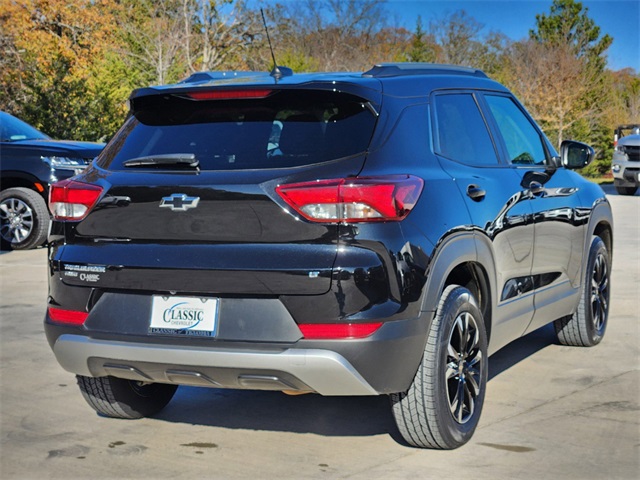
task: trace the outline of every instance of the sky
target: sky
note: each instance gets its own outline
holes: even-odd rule
[[[423,25],[427,26],[430,20],[440,18],[457,10],[464,10],[479,22],[485,25],[483,32],[496,31],[503,33],[513,40],[519,40],[527,37],[530,29],[535,27],[536,14],[549,14],[552,0],[541,0],[387,0],[386,8],[392,16],[391,22],[405,27],[411,31],[415,30],[417,17],[421,14]],[[607,33],[615,39],[607,52],[609,69],[617,70],[629,67],[640,73],[640,0],[582,0],[583,7],[588,8],[588,15],[601,30],[601,35]]]
[[[422,19],[423,26],[427,26],[432,19],[439,19],[458,10],[464,10],[477,21],[485,25],[482,34],[494,31],[503,33],[513,40],[520,40],[528,37],[529,30],[535,27],[536,14],[549,14],[552,0],[386,0],[385,7],[389,14],[388,22],[390,26],[404,27],[411,31],[415,30],[418,14]],[[631,68],[640,73],[640,0],[582,0],[583,7],[588,8],[588,15],[601,29],[601,35],[607,33],[614,38],[612,46],[607,50],[608,67],[613,70]],[[268,3],[286,3],[302,0],[262,0]]]

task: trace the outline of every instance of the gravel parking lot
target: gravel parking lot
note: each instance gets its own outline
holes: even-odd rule
[[[276,392],[238,391],[181,387],[170,405],[156,418],[130,421],[100,418],[83,400],[72,375],[59,368],[43,334],[42,321],[46,300],[46,249],[0,254],[0,479],[63,478],[348,478],[376,479],[417,478],[515,478],[636,479],[640,473],[640,197],[618,197],[612,187],[606,187],[614,211],[615,225],[612,305],[607,333],[601,345],[585,349],[557,345],[553,328],[545,327],[499,351],[490,360],[490,379],[481,424],[470,443],[455,451],[443,452],[418,450],[401,444],[385,397],[321,397],[317,395],[289,396]]]

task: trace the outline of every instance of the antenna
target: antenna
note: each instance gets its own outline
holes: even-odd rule
[[[283,72],[279,68],[276,61],[274,51],[271,42],[267,25],[264,13],[261,7],[260,10],[268,42],[273,62],[273,68],[269,75],[277,79],[281,78],[283,76]]]

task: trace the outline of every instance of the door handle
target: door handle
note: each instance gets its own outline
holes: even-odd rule
[[[479,201],[483,199],[486,195],[486,191],[478,186],[479,185],[471,184],[467,186],[467,194],[471,199],[475,201]]]
[[[536,195],[540,195],[545,192],[544,191],[544,186],[540,183],[536,181],[532,181],[529,185],[529,189],[532,194],[538,196]]]

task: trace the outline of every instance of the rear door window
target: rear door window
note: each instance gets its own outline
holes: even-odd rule
[[[125,169],[123,161],[157,155],[193,154],[198,161],[200,170],[262,169],[292,167],[319,163],[364,152],[368,147],[375,125],[376,118],[366,104],[366,100],[349,94],[325,91],[275,90],[264,98],[212,100],[198,100],[176,95],[144,97],[134,100],[134,113],[105,149],[98,162],[101,167],[116,170]]]
[[[435,97],[435,105],[437,136],[436,149],[437,153],[445,157],[465,164],[477,166],[494,166],[498,164],[498,158],[493,142],[475,99],[471,93],[453,93],[449,94],[440,94]]]

